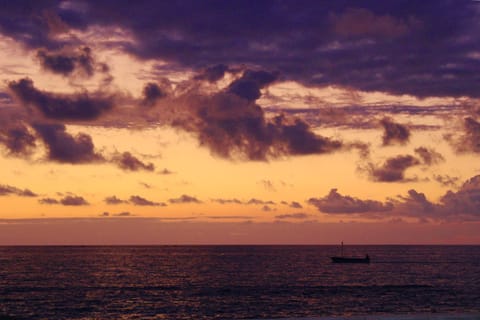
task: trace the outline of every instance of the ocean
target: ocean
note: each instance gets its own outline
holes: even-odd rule
[[[0,319],[279,319],[480,319],[480,246],[346,246],[344,254],[363,256],[368,253],[371,258],[371,264],[331,264],[329,256],[340,254],[337,246],[46,246],[18,247],[0,247]]]

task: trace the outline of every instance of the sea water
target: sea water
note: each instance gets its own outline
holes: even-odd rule
[[[480,246],[347,246],[344,254],[358,256],[370,254],[371,264],[331,264],[329,256],[340,254],[338,246],[126,246],[74,247],[39,246],[35,247],[0,247],[0,319],[279,319],[399,319],[480,319]]]

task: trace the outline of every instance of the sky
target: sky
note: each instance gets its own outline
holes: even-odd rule
[[[480,199],[480,2],[472,0],[396,1],[192,1],[1,1],[0,13],[0,245],[45,244],[334,244],[338,243],[383,244],[480,244]]]

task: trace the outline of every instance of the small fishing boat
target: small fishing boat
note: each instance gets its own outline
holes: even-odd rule
[[[368,254],[365,255],[365,257],[345,257],[343,253],[343,242],[342,240],[341,247],[341,256],[336,256],[330,257],[332,261],[332,263],[370,263],[370,258]]]

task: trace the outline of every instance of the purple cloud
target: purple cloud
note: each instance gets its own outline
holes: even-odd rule
[[[431,149],[424,147],[419,147],[414,150],[417,155],[419,155],[422,160],[423,163],[428,166],[437,164],[441,162],[445,161],[444,157],[439,153],[432,149]]]
[[[154,202],[146,199],[140,196],[136,195],[132,195],[129,200],[129,202],[137,206],[166,206],[166,204],[161,202]]]
[[[408,168],[419,165],[420,161],[416,158],[410,155],[399,155],[395,157],[389,158],[380,166],[374,166],[372,163],[368,169],[370,176],[374,181],[381,182],[403,182],[410,181],[413,179],[405,178],[405,172]]]
[[[261,200],[254,198],[253,198],[246,202],[246,204],[251,205],[275,205],[275,202],[274,202],[270,200],[266,200],[268,201]]]
[[[185,195],[182,195],[178,198],[173,198],[168,200],[170,203],[175,204],[192,203],[196,203],[198,204],[203,202],[199,200],[195,197],[187,195],[183,194]]]
[[[287,79],[294,80],[310,85],[336,85],[364,90],[406,94],[422,97],[435,96],[478,97],[477,75],[480,67],[474,53],[480,50],[476,37],[479,25],[475,1],[453,1],[443,0],[418,3],[404,3],[399,11],[397,2],[385,2],[380,5],[374,1],[359,3],[355,1],[316,1],[279,3],[275,1],[266,1],[254,6],[246,2],[210,3],[200,4],[192,0],[164,3],[151,0],[139,5],[135,2],[119,4],[113,1],[91,2],[81,8],[77,5],[66,5],[62,2],[45,2],[31,1],[28,6],[11,2],[4,6],[0,16],[0,33],[21,42],[28,48],[57,48],[78,45],[78,38],[67,36],[69,31],[85,30],[95,26],[100,34],[109,32],[114,27],[126,31],[135,41],[119,41],[110,45],[143,59],[157,59],[175,64],[177,68],[204,70],[210,66],[248,65],[270,70],[277,70]],[[258,92],[253,84],[243,82],[240,91],[243,96],[255,97]],[[208,82],[220,79],[224,68],[218,67],[218,71],[208,73],[213,75],[204,77]],[[51,36],[62,33],[66,36],[60,37]]]
[[[86,76],[92,76],[94,72],[94,60],[91,54],[91,49],[88,47],[83,47],[75,52],[49,52],[44,49],[38,50],[37,56],[43,68],[48,71],[66,76],[70,75],[77,69],[82,71]]]
[[[327,214],[358,214],[362,217],[376,219],[398,217],[412,217],[417,218],[423,221],[433,220],[438,221],[480,221],[480,174],[465,181],[461,187],[456,191],[449,190],[441,197],[437,203],[428,200],[424,193],[411,189],[408,192],[406,196],[399,196],[395,199],[390,199],[385,202],[373,200],[364,200],[349,196],[345,196],[338,193],[336,189],[332,189],[327,196],[320,198],[309,198],[308,203],[314,206],[320,211]]]
[[[392,119],[385,117],[380,122],[384,129],[383,140],[383,145],[386,146],[391,145],[395,143],[404,144],[408,142],[410,137],[410,132],[408,128],[404,125],[399,124],[394,122]]]
[[[48,158],[51,160],[60,162],[73,164],[94,162],[103,161],[104,159],[101,155],[96,152],[94,145],[90,136],[81,132],[75,136],[73,136],[66,132],[66,126],[59,124],[34,124],[33,127],[45,144],[48,150]]]
[[[37,197],[38,195],[30,190],[28,189],[23,189],[23,190],[13,186],[7,185],[0,185],[0,196],[4,196],[13,195],[24,197]]]
[[[121,154],[117,154],[119,155],[114,156],[113,160],[121,169],[131,171],[145,170],[146,171],[154,171],[155,167],[153,163],[149,163],[147,164],[141,161],[130,153],[131,152],[124,152]]]
[[[476,121],[473,117],[468,117],[464,119],[464,127],[463,133],[460,137],[458,141],[452,141],[453,145],[457,151],[462,153],[465,152],[480,153],[480,122]]]
[[[53,205],[54,204],[59,204],[59,201],[53,198],[43,198],[38,200],[38,202],[41,204]]]
[[[18,124],[5,128],[0,128],[0,143],[4,145],[8,151],[9,154],[17,156],[25,156],[29,155],[36,146],[36,138],[28,127],[22,124]]]
[[[243,85],[233,85],[237,79],[227,89],[210,95],[203,94],[195,91],[185,93],[177,98],[178,108],[182,108],[182,113],[172,121],[172,125],[193,133],[198,139],[201,145],[209,148],[213,154],[225,158],[248,160],[265,160],[286,155],[326,154],[340,150],[344,147],[343,142],[315,134],[307,123],[299,119],[293,119],[280,115],[267,119],[263,110],[254,101],[257,97],[256,93],[251,97],[244,98],[251,93],[244,92]],[[240,79],[257,84],[266,85],[274,78],[267,72],[245,70],[245,75]]]
[[[391,211],[393,208],[393,204],[389,202],[385,203],[374,200],[363,200],[349,196],[344,196],[337,192],[337,189],[332,189],[327,196],[320,198],[311,198],[306,202],[316,207],[320,211],[324,213],[336,214],[357,213],[374,213]]]
[[[217,199],[213,199],[210,201],[218,203],[223,205],[224,204],[243,204],[243,202],[235,198],[233,199],[223,199],[219,198]]]
[[[129,201],[120,199],[114,195],[112,196],[106,197],[104,200],[105,203],[111,205],[123,204],[128,203],[128,202]]]
[[[209,82],[213,83],[223,78],[225,74],[225,72],[229,69],[227,65],[221,64],[219,64],[206,68],[196,76],[195,77],[196,80],[205,80]]]
[[[306,219],[311,216],[305,213],[291,213],[293,214],[288,214],[276,215],[275,218],[278,219]]]
[[[82,197],[80,196],[71,195],[67,195],[69,196],[66,196],[59,201],[59,203],[65,206],[85,206],[90,204]]]
[[[143,97],[142,104],[145,106],[150,107],[154,106],[157,101],[167,96],[167,90],[170,90],[170,83],[164,81],[162,88],[159,84],[151,82],[146,84],[143,90]]]
[[[28,78],[24,78],[17,81],[10,82],[8,86],[15,96],[26,106],[32,106],[42,113],[46,118],[60,120],[93,120],[97,118],[105,112],[113,109],[113,97],[106,97],[99,94],[80,93],[72,94],[55,94],[35,88],[32,80]]]

